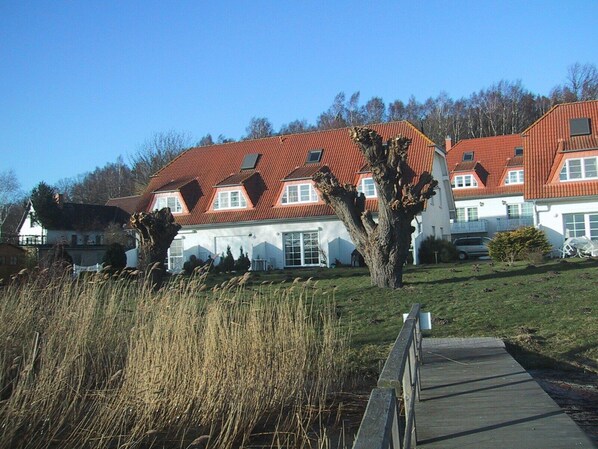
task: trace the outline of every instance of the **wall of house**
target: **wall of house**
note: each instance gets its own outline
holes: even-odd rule
[[[437,152],[434,159],[432,175],[438,182],[438,189],[435,195],[428,201],[426,209],[416,219],[414,225],[416,228],[414,235],[414,256],[416,262],[417,260],[417,249],[419,249],[420,242],[428,236],[432,235],[439,238],[451,239],[450,226],[450,213],[453,206],[452,192],[450,186],[445,157]]]
[[[31,218],[31,214],[34,212],[32,207],[31,210],[27,217],[24,220],[19,232],[20,237],[30,236],[39,238],[41,242],[41,238],[46,236],[46,231],[40,224],[35,222]]]
[[[478,220],[486,220],[487,224],[485,235],[491,237],[497,232],[504,230],[505,223],[504,222],[507,218],[507,205],[514,204],[522,204],[524,201],[523,195],[509,196],[487,198],[465,199],[460,199],[455,201],[456,208],[477,208],[478,214]],[[462,236],[468,235],[468,233],[453,234],[453,239]],[[516,226],[516,221],[511,224]],[[499,223],[502,220],[503,222],[500,226]],[[470,234],[476,234],[474,231]]]
[[[537,201],[535,207],[536,213],[537,227],[545,232],[550,242],[555,249],[561,248],[566,238],[564,220],[563,214],[598,214],[598,199],[595,197],[591,198],[584,198],[574,199],[570,198],[561,200],[552,200],[548,203]]]

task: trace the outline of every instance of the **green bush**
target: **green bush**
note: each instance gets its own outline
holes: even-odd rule
[[[204,265],[204,262],[200,259],[198,259],[196,255],[191,255],[188,261],[187,261],[183,264],[183,268],[184,272],[188,275],[191,275],[197,267],[200,267]]]
[[[103,259],[103,266],[111,266],[115,270],[120,270],[126,267],[127,259],[125,250],[123,246],[119,242],[110,244],[105,253]]]
[[[222,254],[220,262],[218,266],[220,272],[229,272],[234,270],[235,268],[235,261],[233,256],[231,250],[230,246],[227,246],[226,254]]]
[[[442,239],[435,238],[434,236],[429,236],[421,243],[418,254],[420,263],[431,263],[442,262],[444,263],[453,261],[458,258],[458,253],[454,245],[449,241]]]
[[[240,250],[240,254],[239,258],[235,261],[235,270],[239,272],[244,272],[248,271],[251,266],[251,262],[248,256],[248,254],[243,252],[243,248],[241,246]]]
[[[490,257],[496,260],[509,263],[513,263],[515,260],[519,260],[530,255],[541,253],[543,255],[550,252],[552,248],[544,232],[531,226],[527,226],[511,231],[497,233],[488,245]]]

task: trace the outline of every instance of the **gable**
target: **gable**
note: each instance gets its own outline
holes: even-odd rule
[[[524,194],[527,199],[544,199],[553,198],[598,195],[598,179],[594,179],[583,177],[579,179],[570,179],[563,183],[559,178],[560,171],[567,159],[581,159],[591,156],[592,152],[598,150],[598,135],[594,127],[598,122],[598,101],[586,101],[573,103],[561,104],[554,107],[524,132],[524,147],[525,157],[524,168],[526,175]]]

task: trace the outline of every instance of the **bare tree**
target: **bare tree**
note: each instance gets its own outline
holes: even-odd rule
[[[556,86],[551,92],[551,99],[553,104],[567,102],[594,100],[598,98],[598,70],[594,64],[584,64],[576,63],[568,68],[567,79],[564,85]]]
[[[1,238],[3,233],[10,233],[9,230],[4,229],[5,224],[6,224],[11,212],[17,205],[22,198],[22,194],[19,182],[13,169],[10,169],[0,172],[0,236]]]
[[[397,288],[402,286],[403,267],[407,259],[414,229],[411,223],[416,215],[422,211],[426,200],[435,194],[434,189],[438,184],[428,172],[421,173],[416,184],[410,182],[410,172],[407,162],[408,150],[411,140],[401,135],[388,139],[385,144],[381,137],[374,131],[365,127],[357,127],[350,130],[350,137],[363,154],[371,169],[378,194],[378,223],[374,221],[371,212],[365,209],[365,198],[363,194],[358,194],[355,186],[349,184],[341,185],[337,179],[330,171],[325,169],[315,174],[313,178],[326,203],[330,205],[347,229],[357,249],[363,256],[370,270],[371,283],[380,287]]]
[[[296,134],[308,132],[313,131],[314,127],[308,124],[308,122],[304,119],[302,120],[295,120],[287,124],[282,125],[280,129],[279,134]]]
[[[143,191],[147,185],[151,176],[170,162],[176,157],[191,146],[191,137],[187,134],[174,131],[155,133],[154,136],[141,145],[137,152],[130,157],[135,188],[135,192],[139,193]]]
[[[139,256],[139,268],[145,271],[149,269],[149,274],[154,289],[158,289],[162,287],[163,275],[165,270],[164,261],[167,257],[169,248],[171,244],[181,227],[174,219],[169,208],[165,208],[148,213],[142,212],[133,214],[130,221],[132,227],[139,232],[140,237]]]
[[[386,107],[384,102],[381,97],[372,97],[365,105],[363,109],[363,123],[365,124],[380,123],[384,121],[385,117],[385,113]]]
[[[246,129],[247,134],[245,138],[246,140],[253,139],[263,138],[272,136],[274,133],[273,127],[271,123],[267,118],[263,117],[252,117],[249,124]]]
[[[208,133],[200,139],[200,140],[197,144],[197,146],[207,146],[214,145],[214,142],[212,137],[211,134]]]

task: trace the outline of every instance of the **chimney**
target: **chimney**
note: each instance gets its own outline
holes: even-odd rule
[[[57,204],[62,207],[62,206],[64,202],[64,195],[60,193],[56,193],[54,196],[54,199]]]
[[[447,152],[451,150],[452,146],[452,140],[451,136],[446,136],[445,141],[445,151]]]

